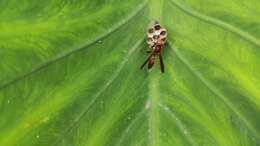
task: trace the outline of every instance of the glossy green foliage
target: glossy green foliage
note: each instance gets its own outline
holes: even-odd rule
[[[0,146],[260,146],[260,8],[260,0],[122,0],[1,0],[0,5],[0,135]],[[154,68],[150,72],[146,69],[140,70],[140,66],[147,57],[146,50],[145,36],[148,25],[152,20],[158,20],[168,31],[167,45],[162,52],[165,64],[165,73],[161,75],[158,59]]]

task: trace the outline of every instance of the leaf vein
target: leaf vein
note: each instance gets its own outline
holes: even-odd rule
[[[173,46],[171,42],[169,42],[170,46],[170,48],[174,51],[176,55],[183,63],[191,72],[192,73],[200,80],[203,84],[204,85],[214,94],[218,97],[234,112],[240,119],[245,125],[257,138],[258,139],[260,139],[260,137],[257,132],[251,125],[250,123],[240,112],[227,98],[223,93],[219,90],[205,78],[202,76],[200,72],[193,68],[191,64],[189,62],[181,53],[178,49],[177,47],[171,47]]]
[[[144,40],[139,40],[129,51],[128,53],[122,62],[119,66],[115,71],[113,74],[113,75],[108,81],[92,98],[92,99],[87,107],[84,109],[82,114],[75,120],[74,121],[71,125],[63,134],[64,135],[68,134],[76,125],[88,112],[91,107],[95,104],[98,98],[101,94],[105,92],[105,91],[113,82],[118,76],[124,67],[127,62],[129,58],[141,44],[143,41]],[[54,146],[55,146],[64,138],[62,137],[58,139],[57,142],[54,143]]]
[[[98,41],[107,37],[111,34],[115,32],[125,25],[132,19],[140,12],[142,11],[143,7],[147,4],[147,0],[144,0],[137,8],[137,9],[127,16],[127,17],[116,24],[110,29],[106,32],[89,41],[87,41],[84,43],[66,52],[63,52],[59,54],[54,57],[49,59],[37,66],[37,65],[28,71],[22,74],[15,77],[9,81],[0,85],[0,90],[2,90],[17,82],[24,79],[41,70],[48,67],[49,66],[73,54],[81,51],[97,43],[98,43]]]
[[[256,38],[249,33],[242,30],[228,23],[218,19],[214,18],[211,16],[204,15],[196,11],[195,11],[188,7],[182,4],[177,0],[170,0],[171,4],[172,4],[185,13],[193,17],[205,22],[219,27],[224,29],[225,30],[232,32],[232,33],[237,35],[241,38],[248,41],[249,42],[253,44],[259,48],[260,48],[260,43],[259,39]]]
[[[175,120],[176,124],[176,125],[179,129],[181,133],[187,140],[192,146],[195,146],[196,145],[193,139],[189,133],[186,127],[183,123],[178,117],[172,110],[170,110],[168,106],[164,105],[161,103],[158,104],[160,108],[168,114],[171,118]]]

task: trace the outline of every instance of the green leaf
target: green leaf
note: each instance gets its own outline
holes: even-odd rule
[[[7,146],[256,146],[260,145],[260,21],[259,17],[260,9],[260,2],[256,0],[227,0],[223,1],[201,0],[133,0],[129,1],[115,0],[80,0],[76,1],[68,0],[45,1],[29,0],[0,0],[0,59],[0,146]],[[140,66],[147,57],[146,50],[149,46],[144,42],[148,24],[153,20],[158,20],[168,31],[168,42],[162,52],[165,64],[165,73],[161,75],[158,60],[153,70],[139,70]]]

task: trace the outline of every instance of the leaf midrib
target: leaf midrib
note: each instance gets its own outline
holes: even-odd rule
[[[152,146],[158,146],[160,145],[159,136],[159,126],[157,125],[160,125],[159,116],[158,104],[160,101],[160,92],[158,91],[159,85],[159,81],[162,74],[160,74],[157,70],[149,73],[148,82],[148,99],[147,103],[149,108],[148,119],[149,122],[148,123],[149,131],[148,129],[149,139],[149,145]],[[162,17],[164,4],[164,0],[150,0],[149,11],[149,16],[152,21],[161,21]]]

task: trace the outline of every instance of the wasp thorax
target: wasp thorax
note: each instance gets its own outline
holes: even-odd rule
[[[156,45],[164,45],[166,41],[167,31],[166,29],[161,27],[161,25],[157,22],[155,22],[152,27],[151,26],[148,30],[147,37],[147,43],[151,48]]]

